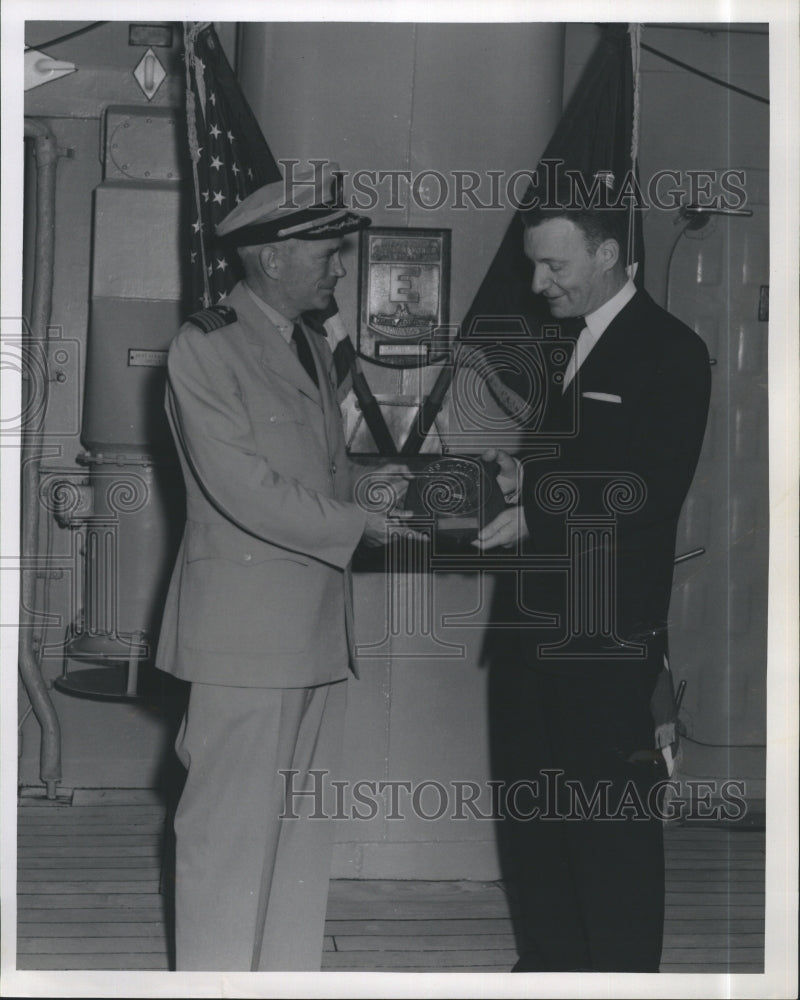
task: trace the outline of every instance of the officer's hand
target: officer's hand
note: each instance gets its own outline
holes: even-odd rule
[[[402,528],[402,521],[414,517],[413,512],[404,510],[392,510],[391,515],[371,512],[366,514],[366,523],[361,542],[370,547],[376,547],[387,544],[390,537],[396,537],[400,535],[422,541],[428,537],[410,527]]]
[[[482,528],[475,539],[471,544],[482,551],[500,546],[509,548],[515,546],[518,541],[530,537],[522,506],[515,506],[504,509],[492,522]]]
[[[388,477],[399,502],[403,500],[406,494],[410,480],[412,479],[412,474],[407,464],[399,462],[389,462],[378,467],[378,471]]]
[[[505,496],[510,495],[516,497],[519,493],[521,482],[521,465],[518,460],[500,449],[487,449],[481,456],[485,463],[496,462],[499,468],[496,480],[500,489]]]

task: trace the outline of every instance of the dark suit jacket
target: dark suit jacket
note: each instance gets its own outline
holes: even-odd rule
[[[619,637],[634,640],[645,635],[665,635],[672,580],[678,518],[696,467],[705,430],[710,390],[710,368],[706,346],[692,330],[655,304],[646,292],[638,291],[605,331],[563,396],[558,388],[546,411],[542,432],[545,440],[549,431],[568,429],[574,416],[574,435],[560,439],[560,454],[554,459],[526,459],[523,483],[523,503],[534,553],[566,553],[566,513],[556,514],[541,509],[541,479],[549,473],[576,473],[581,492],[581,511],[603,512],[602,488],[612,473],[634,473],[644,483],[645,496],[640,508],[631,514],[616,514],[616,583],[614,587]],[[563,633],[567,581],[549,573],[529,574],[526,602],[535,609],[559,613]],[[559,629],[553,629],[552,641],[557,641]],[[595,479],[585,473],[601,473]]]

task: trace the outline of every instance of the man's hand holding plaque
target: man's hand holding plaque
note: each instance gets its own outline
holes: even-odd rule
[[[498,485],[503,494],[507,506],[492,520],[483,524],[477,535],[471,542],[472,546],[482,551],[499,547],[513,548],[530,536],[522,507],[518,505],[521,488],[522,467],[519,461],[502,450],[490,449],[483,453],[482,458],[484,462],[494,464],[499,470],[496,477]]]
[[[494,520],[505,508],[503,489],[497,478],[504,471],[497,460],[487,460],[464,456],[436,456],[415,472],[405,496],[404,507],[419,517],[431,518],[434,530],[439,540],[462,543],[472,542],[486,525]]]

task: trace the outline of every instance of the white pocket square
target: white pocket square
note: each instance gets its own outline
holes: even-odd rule
[[[621,396],[615,394],[600,392],[586,391],[581,393],[583,397],[607,402],[621,404],[622,400]]]

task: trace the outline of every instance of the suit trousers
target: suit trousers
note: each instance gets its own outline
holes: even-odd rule
[[[647,662],[624,667],[586,664],[578,671],[546,672],[525,665],[513,669],[514,677],[505,689],[511,694],[498,720],[503,728],[506,788],[516,790],[505,806],[501,840],[510,854],[510,879],[518,904],[518,945],[526,969],[658,972],[663,935],[664,875],[662,824],[655,795],[666,770],[653,762],[631,763],[630,754],[653,747],[653,727],[649,704],[655,675]]]
[[[187,710],[175,747],[188,773],[175,818],[176,850],[176,969],[217,971],[316,970],[320,968],[332,853],[333,822],[326,818],[320,795],[320,776],[309,775],[310,771],[336,772],[340,764],[346,698],[346,680],[309,688],[281,689],[231,687],[193,683]]]

